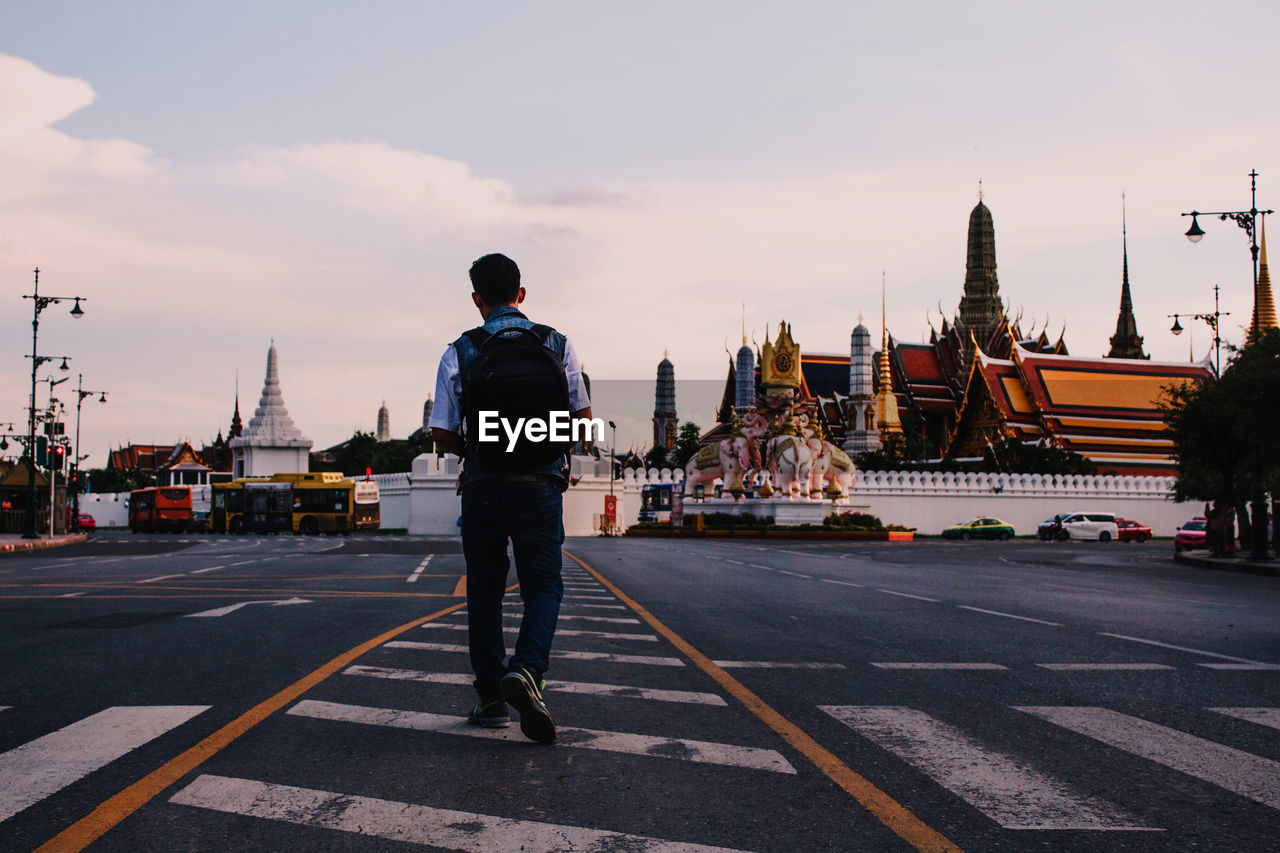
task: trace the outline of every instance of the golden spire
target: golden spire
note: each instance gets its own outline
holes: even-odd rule
[[[882,268],[882,344],[879,375],[879,390],[876,397],[875,412],[875,421],[880,434],[893,433],[900,433],[902,430],[895,396],[893,392],[889,360],[889,338],[887,330],[887,300],[886,273]]]
[[[1248,342],[1252,343],[1277,326],[1276,314],[1270,280],[1265,237],[1265,215],[1262,215],[1260,235],[1261,251],[1253,320],[1250,326]]]

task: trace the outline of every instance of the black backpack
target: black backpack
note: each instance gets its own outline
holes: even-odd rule
[[[480,442],[480,412],[494,412],[514,428],[519,419],[536,418],[550,425],[552,412],[571,413],[567,380],[561,356],[545,344],[553,329],[543,324],[528,328],[512,327],[493,333],[479,327],[465,333],[478,352],[462,374],[462,408],[465,415],[467,444],[487,469],[504,472],[535,472],[567,454],[572,442],[552,442],[547,435],[542,441],[529,441],[523,428],[513,448],[509,449],[509,435],[501,425],[490,429],[490,435],[497,435],[498,440]]]

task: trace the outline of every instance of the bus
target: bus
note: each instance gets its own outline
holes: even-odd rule
[[[176,532],[188,532],[193,528],[192,491],[190,486],[167,486],[163,487],[152,487],[131,491],[129,505],[129,525],[132,533],[169,531]]]
[[[228,483],[213,483],[210,520],[211,531],[217,533],[276,533],[291,532],[306,535],[348,533],[354,530],[376,529],[381,525],[378,485],[370,480],[356,481],[333,472],[311,473],[281,473],[268,477],[240,478]]]
[[[670,523],[672,514],[674,483],[650,483],[642,486],[641,495],[641,506],[638,517],[639,522]]]

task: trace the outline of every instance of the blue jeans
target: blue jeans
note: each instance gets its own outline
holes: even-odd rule
[[[474,685],[483,703],[500,699],[499,680],[510,669],[525,668],[539,678],[549,667],[549,655],[563,592],[561,573],[563,539],[562,496],[558,486],[541,482],[512,482],[497,478],[475,481],[462,489],[462,542],[466,564],[470,659],[475,676]],[[502,627],[502,604],[509,568],[507,541],[512,545],[524,611],[513,655],[505,666],[506,648]]]

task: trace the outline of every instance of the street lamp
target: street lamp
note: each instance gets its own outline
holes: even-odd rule
[[[77,296],[41,296],[38,292],[39,268],[34,269],[33,294],[24,294],[23,298],[32,300],[33,305],[32,365],[27,453],[28,491],[27,512],[24,520],[23,539],[36,539],[36,517],[37,509],[35,475],[36,471],[34,456],[35,445],[36,395],[37,373],[41,364],[57,357],[38,356],[38,330],[40,313],[50,305],[73,299],[75,303],[69,314],[78,319],[85,314],[79,303],[86,298]],[[66,357],[62,357],[62,369],[69,370]],[[54,521],[50,517],[51,529]]]
[[[1249,173],[1251,180],[1251,208],[1246,211],[1217,211],[1203,212],[1194,210],[1189,213],[1183,213],[1182,216],[1192,216],[1192,223],[1185,235],[1193,243],[1198,243],[1203,237],[1205,233],[1198,223],[1198,215],[1217,216],[1223,221],[1230,219],[1246,232],[1249,242],[1253,266],[1253,287],[1255,309],[1249,336],[1250,341],[1258,339],[1257,299],[1259,246],[1257,242],[1257,216],[1264,214],[1272,214],[1274,210],[1258,210],[1256,204],[1256,169]]]
[[[1230,312],[1220,312],[1219,307],[1219,285],[1214,284],[1215,298],[1215,311],[1211,313],[1201,313],[1193,314],[1185,313],[1166,315],[1174,318],[1174,323],[1170,330],[1175,336],[1180,335],[1184,328],[1179,321],[1180,316],[1187,316],[1189,321],[1204,320],[1213,330],[1213,339],[1215,350],[1215,374],[1221,376],[1220,351],[1221,340],[1219,328],[1221,316],[1229,316]],[[1192,348],[1192,356],[1194,359],[1194,352]]]
[[[80,421],[81,407],[85,399],[96,394],[101,394],[99,403],[106,403],[106,392],[86,390],[82,389],[82,373],[78,377],[76,412],[75,453],[74,470],[77,477],[72,489],[74,528],[79,531],[79,512],[78,497],[81,486],[78,477],[80,462],[88,456],[81,457],[79,453]]]
[[[610,420],[608,424],[612,432],[610,452],[610,495],[614,495],[614,477],[616,461],[616,425],[614,421]]]
[[[1253,342],[1259,339],[1258,292],[1258,270],[1259,248],[1257,241],[1257,217],[1261,214],[1272,214],[1274,210],[1258,210],[1256,203],[1256,179],[1258,174],[1254,168],[1249,174],[1251,181],[1251,208],[1247,211],[1205,212],[1193,211],[1189,214],[1193,217],[1191,228],[1185,233],[1189,240],[1195,244],[1205,235],[1198,223],[1198,215],[1217,216],[1223,221],[1230,219],[1246,232],[1249,239],[1253,268],[1253,284],[1254,310],[1247,342]],[[1253,485],[1251,559],[1267,560],[1267,514],[1265,485],[1259,471]]]

